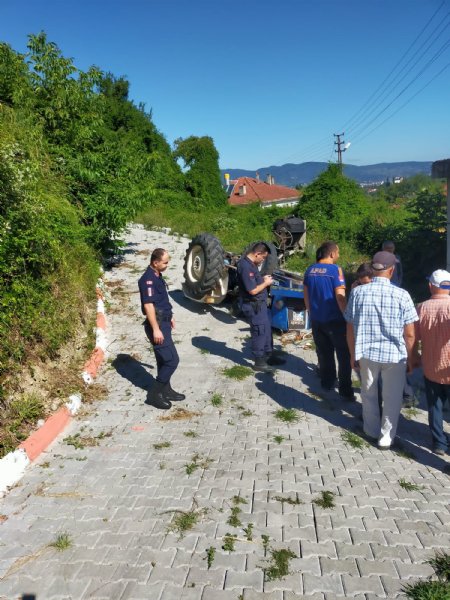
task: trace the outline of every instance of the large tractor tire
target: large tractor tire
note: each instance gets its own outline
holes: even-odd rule
[[[207,233],[201,233],[192,239],[186,252],[184,264],[184,271],[185,285],[188,289],[190,296],[199,299],[214,289],[223,277],[226,271],[225,262],[225,253],[218,239]]]
[[[260,242],[266,244],[269,249],[268,255],[262,264],[260,270],[262,276],[267,275],[272,275],[275,270],[279,268],[279,261],[276,246],[272,242],[264,241]],[[242,254],[243,256],[249,253],[257,242],[254,242],[245,248]]]

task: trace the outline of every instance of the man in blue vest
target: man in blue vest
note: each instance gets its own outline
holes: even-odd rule
[[[334,241],[327,241],[317,250],[316,263],[307,268],[304,279],[304,297],[306,308],[309,312],[312,325],[312,331],[318,357],[320,378],[322,387],[326,390],[333,390],[335,383],[336,375],[335,352],[337,357],[338,369],[339,393],[341,397],[351,401],[355,400],[351,379],[351,373],[350,356],[346,338],[346,323],[343,316],[346,305],[346,290],[344,274],[341,268],[335,263],[339,257],[339,247]]]

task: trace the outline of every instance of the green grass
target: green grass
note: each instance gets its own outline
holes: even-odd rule
[[[198,433],[192,430],[188,430],[190,431],[185,431],[184,434],[185,437],[196,438],[198,437]]]
[[[247,540],[250,541],[254,540],[253,539],[253,530],[254,526],[253,523],[250,523],[246,526],[248,527],[243,528],[243,531]]]
[[[215,407],[218,407],[222,405],[223,403],[223,397],[221,394],[217,393],[213,394],[213,395],[210,400],[211,404]]]
[[[237,380],[242,380],[248,377],[253,374],[253,370],[251,368],[239,365],[235,365],[235,366],[228,368],[222,370],[223,375],[229,378]]]
[[[238,493],[238,495],[233,496],[231,500],[234,505],[236,506],[240,504],[248,504],[248,502],[245,498],[241,497]]]
[[[237,506],[233,506],[231,509],[231,514],[227,520],[227,524],[231,525],[233,527],[241,527],[242,523],[239,517],[240,513],[242,512],[240,508]]]
[[[408,491],[419,491],[424,488],[423,487],[413,483],[409,482],[403,478],[402,478],[398,480],[399,485],[405,490]]]
[[[210,351],[208,349],[204,348],[200,348],[199,350],[201,354],[210,354]]]
[[[196,462],[193,462],[185,464],[185,470],[187,475],[191,475],[194,472],[199,468],[199,466]]]
[[[275,418],[283,422],[288,423],[294,423],[299,421],[301,417],[299,413],[296,409],[291,408],[287,409],[279,409],[276,411],[274,413]]]
[[[162,449],[171,447],[171,442],[167,441],[163,442],[153,444],[153,448],[156,450],[160,450]]]
[[[444,581],[450,582],[450,554],[448,554],[443,551],[437,551],[435,556],[431,558],[426,562],[432,566],[439,580]]]
[[[223,543],[222,548],[224,551],[233,552],[235,548],[235,543],[237,539],[237,535],[227,533],[223,538]]]
[[[267,534],[263,534],[261,536],[263,548],[266,553],[269,545],[270,539],[270,538]]]
[[[270,549],[271,563],[268,567],[263,568],[266,580],[269,581],[281,579],[289,575],[289,563],[291,559],[297,558],[297,555],[292,551],[288,549],[279,549],[281,550]]]
[[[333,492],[329,491],[322,491],[320,497],[317,498],[313,500],[314,505],[315,504],[321,508],[334,508],[335,506],[334,499],[335,495]]]
[[[360,450],[364,448],[369,447],[369,444],[362,438],[358,435],[352,432],[348,431],[341,432],[341,437],[342,441],[353,448]]]
[[[67,533],[61,533],[59,534],[58,534],[55,540],[48,545],[51,547],[53,547],[59,551],[63,551],[66,550],[72,546],[72,541],[71,536]]]
[[[185,470],[187,475],[189,475],[196,471],[198,468],[207,469],[209,465],[213,460],[209,458],[202,458],[197,452],[191,457],[191,462],[185,465]]]
[[[407,407],[409,408],[404,408],[402,409],[402,413],[405,417],[406,419],[410,420],[419,415],[420,411],[417,409],[413,407]]]
[[[295,498],[288,497],[290,496],[285,497],[279,496],[274,496],[273,499],[283,504],[286,503],[290,505],[299,505],[304,503],[299,499],[297,493]]]
[[[407,598],[411,600],[450,600],[450,585],[448,582],[434,581],[422,581],[414,584],[407,584],[403,586],[402,590],[406,595]]]
[[[202,516],[206,514],[206,509],[196,509],[198,510],[184,511],[172,511],[176,513],[168,529],[169,532],[173,532],[179,534],[179,539],[183,538],[187,531],[191,531],[198,522]]]
[[[206,549],[206,557],[208,571],[210,569],[214,561],[216,551],[215,547],[211,546],[210,547]]]
[[[273,436],[273,441],[278,444],[281,444],[284,440],[285,439],[283,435],[277,435]]]

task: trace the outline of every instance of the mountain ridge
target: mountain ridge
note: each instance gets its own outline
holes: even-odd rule
[[[276,184],[285,185],[291,187],[298,185],[306,185],[310,183],[322,172],[327,168],[329,163],[323,162],[307,162],[298,164],[289,163],[279,166],[274,165],[260,168],[254,171],[242,169],[221,169],[222,176],[227,172],[232,179],[245,176],[255,178],[258,171],[261,181],[265,181],[268,174],[274,177]],[[344,174],[348,177],[353,179],[359,183],[380,183],[388,178],[391,180],[395,177],[410,177],[420,173],[430,175],[432,161],[407,161],[403,162],[387,162],[361,166],[344,164]]]

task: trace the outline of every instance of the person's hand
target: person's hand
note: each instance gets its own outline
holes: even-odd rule
[[[268,287],[273,284],[273,277],[269,275],[265,275],[263,279],[264,279],[264,284],[265,282],[267,288]]]
[[[356,361],[354,355],[351,355],[350,360],[352,370],[359,371],[360,369],[359,361]]]
[[[161,330],[159,328],[153,330],[153,339],[155,344],[158,345],[163,343],[164,341],[164,336]]]
[[[175,327],[175,321],[173,317],[171,320],[171,328],[174,329]]]

